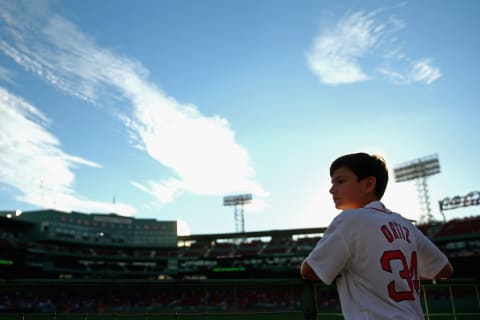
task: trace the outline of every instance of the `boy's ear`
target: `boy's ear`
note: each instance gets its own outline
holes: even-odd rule
[[[370,176],[370,177],[365,178],[365,183],[366,191],[369,192],[373,192],[375,191],[376,183],[376,178],[374,176]]]

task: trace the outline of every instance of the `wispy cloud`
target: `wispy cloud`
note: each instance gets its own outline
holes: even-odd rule
[[[441,72],[439,68],[433,65],[430,59],[426,59],[418,61],[412,61],[408,62],[408,66],[403,68],[398,66],[396,68],[388,67],[381,67],[377,70],[391,81],[396,84],[408,84],[416,82],[422,82],[428,84],[430,84],[442,76]]]
[[[35,15],[25,16],[17,7],[7,6],[0,15],[7,24],[2,32],[8,35],[8,39],[0,42],[0,50],[28,70],[68,93],[97,105],[105,105],[105,101],[126,100],[130,102],[131,110],[110,109],[129,130],[134,145],[174,172],[174,177],[161,181],[131,181],[132,185],[154,196],[161,204],[173,201],[177,195],[186,192],[201,195],[216,195],[237,192],[250,192],[260,197],[266,197],[267,193],[255,179],[255,172],[250,163],[248,151],[235,141],[235,135],[227,120],[219,116],[208,117],[201,114],[197,106],[180,102],[164,93],[148,80],[148,72],[140,63],[98,46],[95,41],[79,31],[73,24],[50,11],[48,21]]]
[[[374,14],[367,14],[363,12],[357,12],[340,20],[334,28],[325,30],[315,39],[313,47],[307,54],[307,59],[310,67],[323,83],[330,84],[338,84],[351,83],[365,80],[369,78],[360,65],[358,59],[365,55],[369,49],[373,47],[377,42],[383,31],[382,26],[376,24],[373,18]]]
[[[0,67],[0,80],[3,80],[10,83],[14,83],[12,79],[12,77],[9,71],[1,66]]]
[[[126,214],[133,214],[136,209],[125,204],[114,204],[91,201],[82,198],[75,194],[73,187],[75,176],[72,170],[76,165],[83,165],[97,168],[101,167],[99,164],[76,156],[70,155],[62,151],[59,140],[47,130],[51,121],[35,107],[21,98],[12,94],[0,86],[0,155],[0,183],[13,187],[20,194],[16,200],[38,206],[53,208],[66,211],[79,210],[90,212],[101,209],[107,212],[116,212]]]
[[[430,84],[441,76],[439,68],[431,64],[431,58],[413,59],[403,50],[395,33],[407,27],[406,21],[392,15],[386,16],[385,10],[376,10],[371,12],[360,11],[344,16],[332,25],[326,26],[314,40],[313,46],[306,54],[308,64],[313,73],[317,76],[322,83],[330,85],[349,84],[369,80],[380,75],[397,84],[405,84],[415,82],[422,82]]]
[[[441,73],[438,67],[432,66],[430,60],[426,59],[417,62],[413,64],[412,71],[412,79],[415,81],[424,82],[428,84],[432,83],[432,82],[441,77]]]

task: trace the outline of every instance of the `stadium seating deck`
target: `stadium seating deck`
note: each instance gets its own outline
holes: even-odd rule
[[[14,286],[5,283],[1,283],[3,289],[0,295],[0,319],[40,319],[44,320],[65,319],[94,319],[103,315],[103,320],[124,319],[154,319],[163,320],[174,314],[176,319],[189,319],[196,314],[199,319],[265,319],[266,312],[270,312],[267,319],[341,319],[339,299],[334,286],[326,286],[319,282],[305,282],[298,279],[278,279],[274,282],[270,279],[249,279],[244,281],[235,280],[191,282],[105,282],[62,282],[35,281],[18,283]],[[442,282],[435,285],[428,283],[422,283],[422,304],[427,319],[479,319],[480,311],[479,283],[462,283]],[[136,314],[138,318],[127,318]]]
[[[434,237],[441,237],[455,235],[462,235],[476,233],[480,233],[480,217],[468,217],[461,219],[455,219],[451,220],[444,224],[440,230]]]
[[[298,279],[298,269],[300,264],[321,238],[323,228],[264,231],[239,234],[198,235],[177,237],[176,242],[184,245],[152,245],[149,241],[157,238],[146,238],[145,242],[120,243],[113,241],[85,242],[63,237],[52,239],[36,233],[38,225],[16,225],[12,222],[7,225],[0,222],[0,275],[13,283],[41,278],[45,284],[39,289],[32,285],[23,293],[16,287],[0,286],[0,320],[3,313],[10,312],[81,312],[97,314],[104,312],[231,312],[235,313],[274,310],[285,313],[298,312],[302,317],[306,306],[302,304],[305,284]],[[463,281],[463,286],[452,286],[444,288],[427,287],[425,302],[438,314],[445,312],[448,316],[438,318],[447,319],[456,312],[473,312],[475,317],[461,319],[478,319],[478,287],[480,264],[480,217],[451,220],[446,223],[436,222],[417,226],[451,258],[454,264],[456,280]],[[325,316],[339,317],[338,299],[331,287],[315,286],[315,299],[316,311]],[[76,290],[62,286],[52,286],[59,279],[81,282]],[[135,285],[113,286],[118,279],[134,281]],[[253,277],[252,282],[232,285],[231,278],[248,280]],[[184,283],[197,284],[187,288]],[[276,285],[278,278],[285,284]],[[113,281],[105,285],[104,279]],[[186,281],[194,278],[195,282]]]

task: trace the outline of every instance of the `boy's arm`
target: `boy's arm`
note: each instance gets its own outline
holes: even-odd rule
[[[442,269],[435,277],[435,279],[445,279],[451,277],[451,276],[453,273],[453,268],[449,262],[447,262],[447,263]]]
[[[429,280],[446,279],[451,277],[453,273],[453,268],[450,263],[451,262],[447,262],[443,268],[432,278],[423,277],[420,279],[425,280]]]
[[[303,261],[300,267],[300,274],[302,279],[309,280],[319,280],[318,276],[315,273],[307,261]]]

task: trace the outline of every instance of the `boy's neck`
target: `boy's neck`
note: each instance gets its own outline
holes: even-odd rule
[[[364,205],[358,208],[362,208],[366,206],[370,203],[375,201],[379,201],[381,200],[376,197],[376,196],[373,196],[369,197],[365,198],[365,199],[362,204]]]

